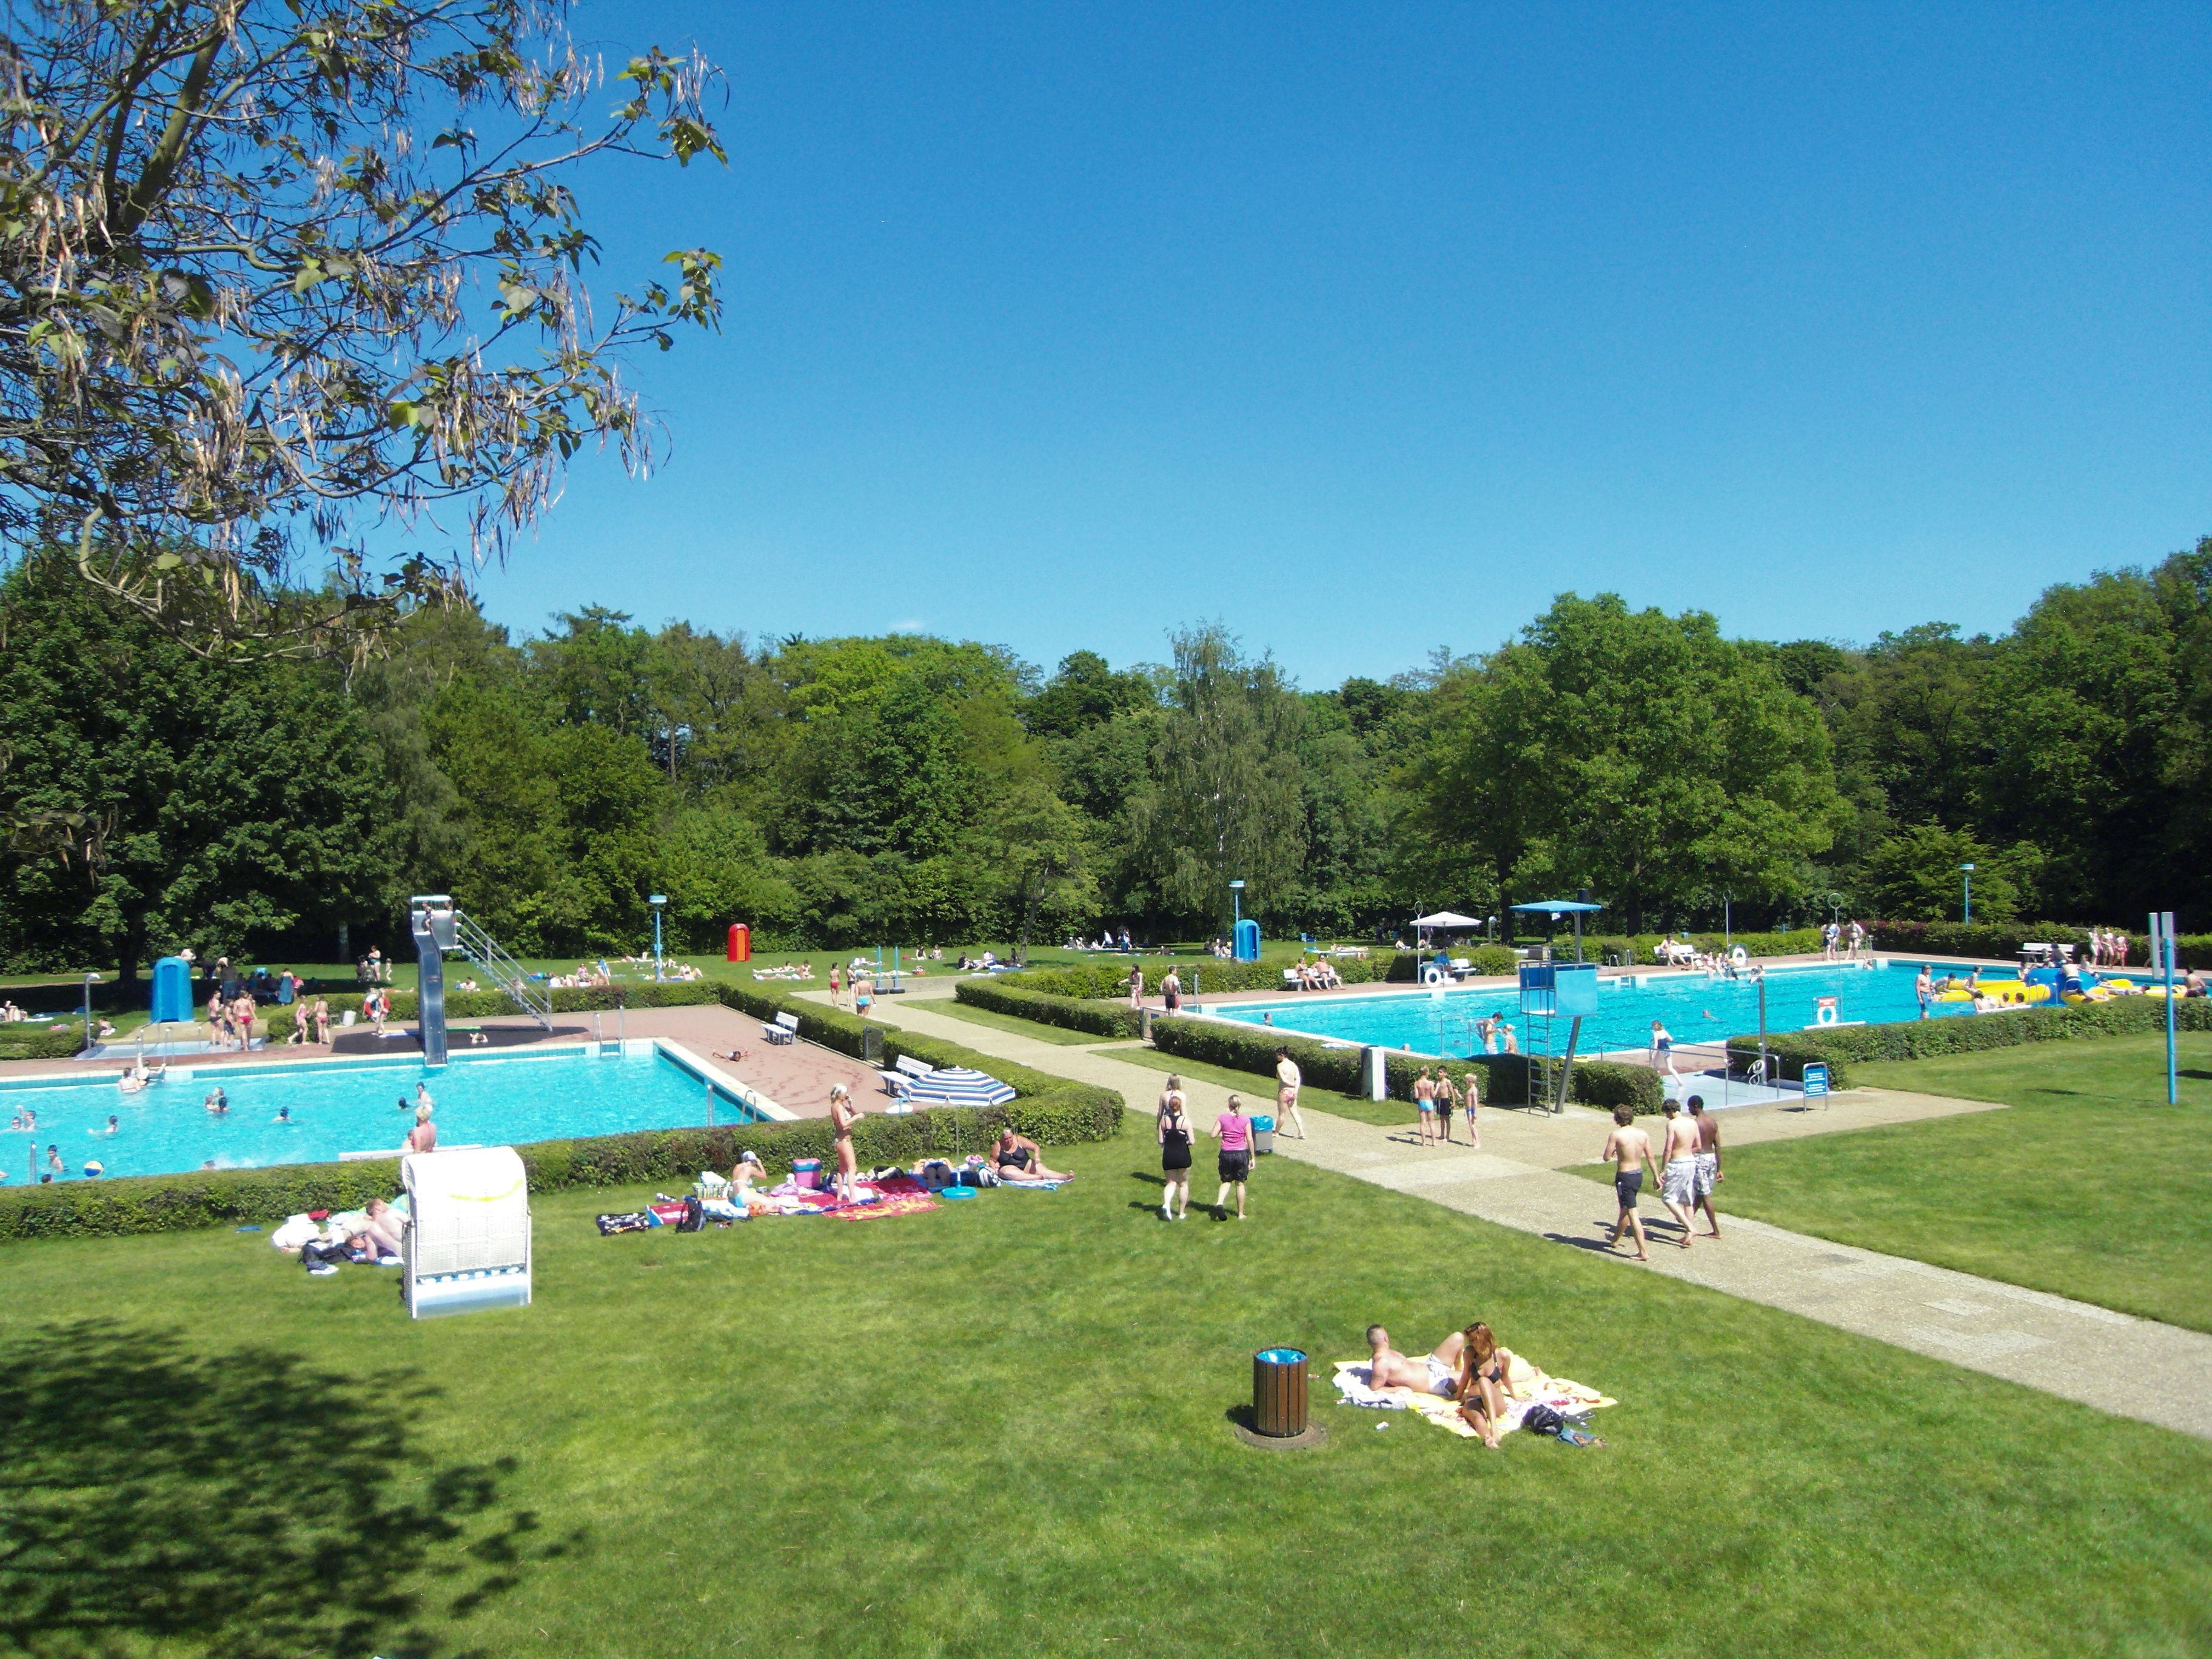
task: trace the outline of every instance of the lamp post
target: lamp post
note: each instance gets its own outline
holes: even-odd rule
[[[662,911],[667,901],[665,894],[650,894],[648,901],[653,908],[654,926],[655,983],[660,982],[663,977],[662,957]]]
[[[1247,884],[1244,879],[1231,879],[1228,884],[1232,895],[1232,928],[1241,922],[1241,893]]]
[[[92,1015],[91,988],[100,981],[100,976],[95,972],[88,971],[84,975],[84,1054],[89,1054],[94,1044],[94,1034]]]
[[[1963,890],[1963,908],[1962,925],[1971,926],[1971,877],[1975,866],[1972,862],[1960,864],[1959,868],[1962,873]]]

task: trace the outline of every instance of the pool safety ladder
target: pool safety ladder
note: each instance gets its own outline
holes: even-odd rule
[[[443,958],[448,951],[459,951],[525,1012],[550,1031],[550,994],[533,984],[520,963],[447,896],[414,896],[410,902],[410,928],[417,948],[419,966],[418,1022],[425,1062],[429,1066],[442,1066],[447,1060]]]

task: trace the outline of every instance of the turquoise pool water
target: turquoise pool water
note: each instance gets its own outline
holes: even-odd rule
[[[1251,1024],[1267,1024],[1327,1038],[1437,1054],[1470,1054],[1481,1049],[1474,1023],[1495,1013],[1511,1020],[1526,1048],[1528,1020],[1520,1013],[1516,988],[1417,991],[1341,999],[1313,997],[1212,1008],[1207,1012]],[[1644,985],[1608,975],[1601,976],[1600,1012],[1583,1022],[1581,1052],[1645,1048],[1652,1019],[1660,1019],[1678,1043],[1716,1042],[1759,1029],[1759,988],[1749,981],[1709,981],[1704,975],[1655,971]],[[1841,1021],[1874,1023],[1917,1018],[1918,1011],[1914,986],[1920,963],[1893,962],[1887,965],[1821,964],[1770,970],[1765,978],[1768,1030],[1790,1032],[1815,1023],[1819,998],[1835,995]],[[1970,1004],[1936,1004],[1934,1012],[1942,1018],[1971,1014]],[[1565,1042],[1565,1023],[1559,1023],[1559,1041]],[[1952,969],[1937,966],[1938,979]]]
[[[29,1109],[37,1114],[34,1131],[0,1128],[0,1168],[12,1188],[47,1171],[47,1146],[58,1149],[66,1179],[80,1179],[87,1160],[97,1159],[112,1176],[336,1160],[347,1152],[397,1151],[410,1126],[416,1085],[425,1084],[434,1097],[441,1144],[514,1144],[641,1130],[705,1125],[709,1114],[708,1079],[665,1051],[636,1048],[617,1057],[570,1048],[524,1054],[456,1055],[446,1068],[428,1071],[415,1059],[340,1060],[202,1067],[188,1079],[179,1071],[138,1095],[123,1096],[106,1071],[99,1082],[40,1079],[0,1082],[0,1126]],[[713,1090],[713,1121],[724,1124],[754,1119],[753,1109],[720,1088]],[[219,1084],[229,1098],[230,1112],[219,1117],[204,1109],[204,1097]],[[279,1108],[289,1109],[290,1122],[276,1121]]]

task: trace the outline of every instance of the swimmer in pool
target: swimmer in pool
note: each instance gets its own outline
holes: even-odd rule
[[[274,1121],[276,1123],[289,1125],[292,1123],[289,1106],[281,1106]]]
[[[204,1109],[212,1115],[227,1115],[230,1109],[226,1092],[222,1088],[218,1087],[210,1091],[204,1102]]]
[[[116,1115],[111,1115],[108,1120],[106,1134],[112,1136],[119,1133],[119,1121]]]

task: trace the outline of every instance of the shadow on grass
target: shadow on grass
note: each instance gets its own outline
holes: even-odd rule
[[[0,1649],[41,1655],[136,1650],[140,1642],[179,1642],[243,1659],[310,1653],[437,1654],[451,1649],[422,1626],[428,1580],[452,1615],[464,1616],[518,1583],[527,1563],[567,1553],[578,1540],[540,1541],[530,1512],[495,1513],[499,1486],[513,1463],[438,1465],[415,1448],[410,1419],[431,1394],[403,1378],[337,1375],[276,1351],[239,1346],[214,1355],[187,1349],[174,1335],[106,1321],[48,1328],[0,1357]]]

